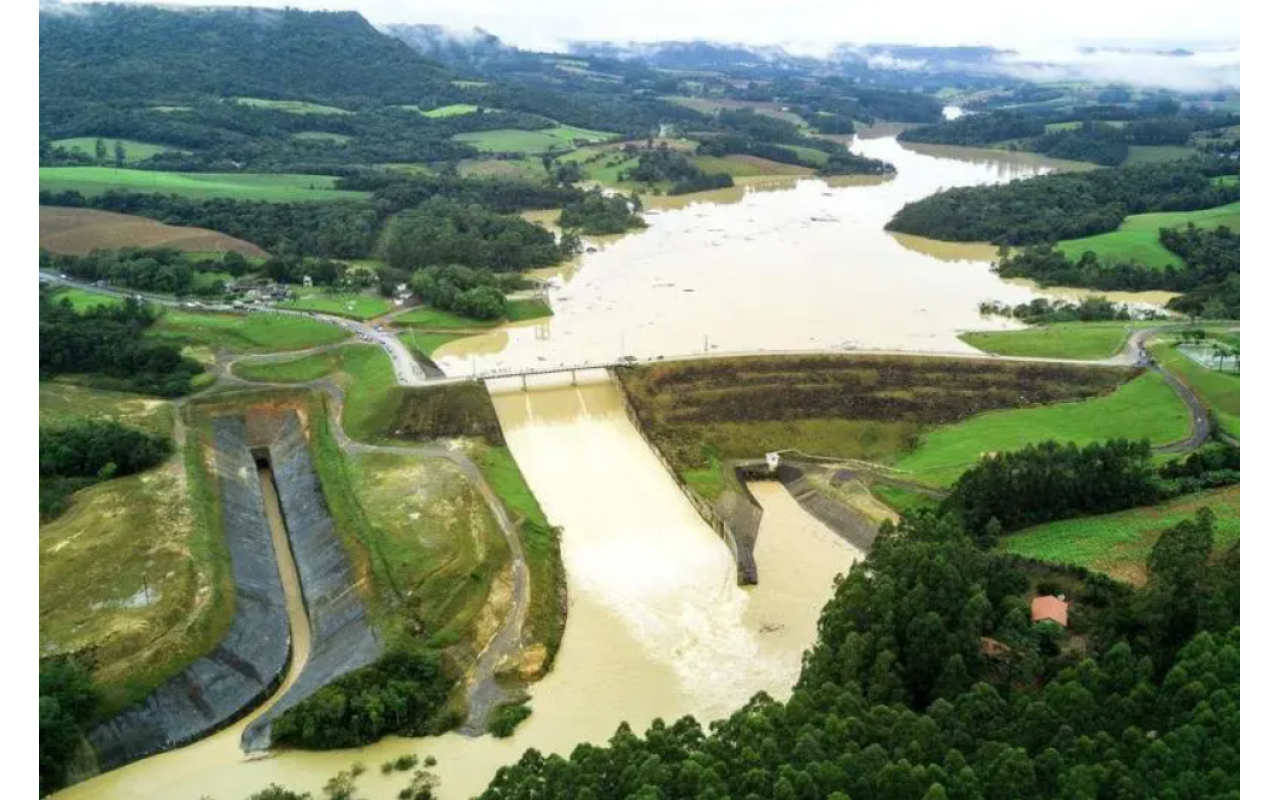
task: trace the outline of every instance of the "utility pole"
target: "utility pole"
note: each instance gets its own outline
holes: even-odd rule
[[[709,350],[709,344],[708,335],[704,333],[703,337],[704,351],[705,355]]]

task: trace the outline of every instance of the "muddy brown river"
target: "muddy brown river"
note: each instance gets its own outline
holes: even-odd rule
[[[437,362],[450,374],[610,361],[623,357],[669,357],[716,350],[724,352],[843,348],[973,352],[956,336],[959,331],[1014,327],[1007,319],[980,317],[977,308],[986,299],[1018,304],[1051,293],[1001,280],[989,270],[996,251],[991,245],[947,243],[887,233],[883,226],[902,205],[948,187],[999,182],[1081,165],[1027,154],[953,147],[903,146],[890,136],[854,140],[852,150],[895,163],[899,173],[891,179],[837,186],[816,178],[724,192],[723,202],[691,202],[682,208],[647,212],[648,230],[598,243],[598,251],[585,253],[576,267],[552,276],[549,298],[556,315],[548,320],[449,343],[434,352]]]
[[[407,753],[436,756],[442,798],[466,798],[481,792],[500,766],[514,762],[530,747],[566,755],[581,741],[602,742],[625,720],[641,731],[654,719],[692,714],[705,722],[727,715],[760,689],[783,699],[796,679],[834,578],[863,556],[803,511],[779,484],[750,485],[764,512],[756,553],[761,585],[739,588],[728,549],[695,513],[623,412],[616,389],[608,381],[519,392],[502,380],[489,387],[511,450],[551,521],[561,527],[571,610],[554,670],[531,688],[533,715],[507,740],[450,736],[412,740],[390,738],[358,750],[244,756],[238,745],[244,721],[201,742],[127,766],[61,792],[58,798],[140,798],[240,800],[274,782],[318,797],[325,780],[359,760],[369,769],[358,781],[362,798],[391,798],[408,783],[409,774],[381,775],[380,764]],[[854,151],[894,161],[900,172],[893,180],[838,187],[814,179],[744,190],[736,203],[695,202],[649,215],[650,229],[611,241],[554,280],[551,295],[555,318],[457,342],[436,353],[449,373],[698,352],[857,347],[962,351],[957,330],[1000,327],[975,312],[980,300],[1026,301],[1038,290],[1002,282],[988,271],[989,247],[941,244],[885,234],[883,224],[904,203],[945,187],[1015,179],[1055,167],[1037,156],[964,151],[909,152],[889,137],[855,141]]]

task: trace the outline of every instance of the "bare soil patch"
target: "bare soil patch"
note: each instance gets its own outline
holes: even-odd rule
[[[129,246],[168,247],[187,252],[237,252],[249,257],[265,257],[269,254],[257,245],[208,229],[172,226],[147,218],[92,209],[40,206],[40,247],[59,254],[84,255],[96,249],[116,249]]]

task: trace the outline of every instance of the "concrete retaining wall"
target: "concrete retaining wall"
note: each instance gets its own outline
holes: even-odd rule
[[[272,469],[310,623],[312,648],[307,663],[295,682],[272,707],[248,726],[241,739],[244,750],[264,749],[272,743],[271,726],[279,716],[337,678],[375,661],[381,653],[381,646],[367,617],[344,546],[335,530],[311,458],[304,430],[296,413],[288,412],[269,448]]]
[[[756,563],[754,557],[754,546],[762,511],[743,485],[740,493],[724,492],[714,505],[687,485],[679,473],[654,443],[650,440],[625,388],[612,368],[608,373],[623,402],[626,415],[654,454],[701,517],[720,537],[728,547],[736,564],[739,585],[755,585],[758,581]]]
[[[290,651],[289,624],[257,470],[247,445],[245,425],[239,417],[223,417],[213,422],[215,464],[223,519],[223,533],[229,551],[235,590],[235,611],[230,630],[215,649],[157,688],[143,701],[92,729],[88,737],[96,752],[100,769],[104,771],[194,741],[235,722],[273,693],[288,666]]]
[[[850,507],[818,491],[812,484],[812,480],[801,465],[783,462],[777,469],[776,477],[786,488],[800,506],[864,554],[868,554],[879,532],[879,525]]]

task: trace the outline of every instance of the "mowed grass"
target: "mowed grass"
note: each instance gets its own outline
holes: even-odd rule
[[[530,602],[525,624],[525,640],[532,643],[535,652],[540,645],[544,650],[543,657],[535,672],[540,672],[550,667],[559,646],[565,622],[562,610],[567,589],[558,531],[550,525],[537,499],[526,482],[515,460],[507,448],[486,445],[475,455],[475,460],[488,484],[504,505],[518,529],[524,550],[530,578]]]
[[[392,320],[393,324],[400,327],[410,327],[432,329],[480,329],[491,328],[501,324],[501,320],[481,320],[457,315],[449,312],[423,306],[396,316]]]
[[[467,333],[446,333],[421,331],[411,331],[400,333],[399,337],[409,348],[427,360],[431,360],[433,352],[438,348],[450,342],[471,335]]]
[[[114,190],[133,192],[175,194],[186,197],[261,200],[274,202],[364,199],[368,193],[333,189],[336,178],[330,176],[295,174],[219,173],[186,173],[101,167],[40,167],[40,189],[55,192],[73,190],[91,196]]]
[[[227,314],[204,314],[173,310],[168,310],[149,331],[149,335],[175,340],[183,344],[236,352],[252,352],[305,349],[339,342],[349,337],[350,333],[342,327],[296,316],[259,313],[245,315]]]
[[[489,131],[461,133],[451,137],[456,141],[464,142],[486,152],[542,152],[552,149],[561,149],[573,146],[576,141],[585,140],[591,142],[604,141],[617,135],[612,133],[573,126],[560,125],[542,130],[501,129]]]
[[[389,358],[382,348],[374,345],[352,344],[332,350],[284,360],[252,360],[236,364],[233,369],[236,375],[247,380],[284,383],[300,383],[331,376],[345,392],[342,418],[344,431],[356,441],[375,441],[381,438],[385,421],[395,411],[388,394],[397,381]]]
[[[391,309],[390,303],[381,297],[360,293],[315,293],[280,303],[278,307],[308,311],[313,311],[361,320],[370,319],[388,313]]]
[[[960,338],[967,343],[985,352],[1008,356],[1097,360],[1106,359],[1116,354],[1127,340],[1130,323],[1094,322],[1067,322],[1038,325],[1020,330],[964,333]]]
[[[692,158],[696,166],[708,173],[726,173],[736,177],[750,177],[770,175],[804,175],[811,174],[813,170],[807,167],[773,161],[753,156],[736,154],[725,156],[711,156],[699,155]]]
[[[508,300],[506,304],[507,312],[507,318],[509,322],[521,322],[553,316],[553,312],[549,305],[543,300],[538,298]]]
[[[1168,341],[1157,341],[1150,346],[1151,354],[1158,362],[1183,380],[1203,403],[1212,411],[1225,432],[1238,439],[1240,435],[1240,399],[1241,379],[1238,374],[1218,371],[1204,367],[1177,350],[1173,343]]]
[[[100,294],[76,288],[64,288],[58,290],[52,295],[55,301],[68,300],[77,312],[82,312],[98,307],[119,305],[121,301],[117,296]]]
[[[393,618],[417,623],[406,635],[426,636],[435,647],[461,643],[474,653],[483,647],[478,626],[495,580],[505,578],[511,551],[480,490],[448,459],[383,453],[366,453],[347,457],[351,483],[370,528],[366,543],[386,578],[388,600],[401,612]]]
[[[986,453],[1014,450],[1041,441],[1052,439],[1081,445],[1113,438],[1147,439],[1155,446],[1179,441],[1190,433],[1190,419],[1186,409],[1159,374],[1145,372],[1109,394],[1083,401],[987,413],[959,423],[938,428],[924,435],[918,448],[899,460],[895,466],[921,482],[938,486],[948,486]]]
[[[102,137],[75,137],[52,141],[54,146],[80,152],[91,157],[96,157],[96,143],[100,138],[107,147],[107,160],[114,162],[116,141],[124,147],[126,163],[136,163],[157,154],[168,152],[188,153],[189,151],[160,144],[156,144],[126,139],[114,139]]]
[[[1140,585],[1146,581],[1146,563],[1152,548],[1163,531],[1185,520],[1193,519],[1199,507],[1209,507],[1216,517],[1215,547],[1223,548],[1238,540],[1240,535],[1240,490],[1238,485],[1187,495],[1153,506],[1136,508],[1111,514],[1058,521],[1034,527],[1002,539],[1000,550],[1053,562],[1076,565],[1107,574],[1117,579]]]
[[[1156,163],[1181,160],[1197,155],[1197,151],[1192,147],[1173,145],[1130,145],[1124,165],[1135,164]]]
[[[298,114],[341,115],[348,115],[354,113],[341,108],[298,100],[280,100],[246,97],[239,97],[234,100],[241,104],[259,108],[264,108]]]
[[[1191,212],[1163,212],[1127,216],[1118,231],[1072,240],[1058,242],[1058,248],[1070,259],[1077,260],[1087,251],[1093,251],[1103,263],[1131,262],[1154,267],[1161,267],[1170,264],[1180,267],[1184,262],[1180,257],[1165,248],[1159,241],[1159,228],[1180,228],[1192,223],[1200,227],[1212,229],[1224,225],[1238,232],[1240,228],[1240,203]]]
[[[68,511],[40,528],[40,654],[93,652],[93,676],[103,695],[96,714],[103,719],[140,700],[165,680],[213,648],[230,625],[233,603],[228,558],[221,535],[216,498],[203,453],[208,439],[204,430],[188,427],[187,446],[154,470],[97,484],[76,494]],[[96,392],[73,399],[63,393],[57,402],[77,404],[86,415],[111,403],[128,405],[128,400],[106,400],[106,393]]]

